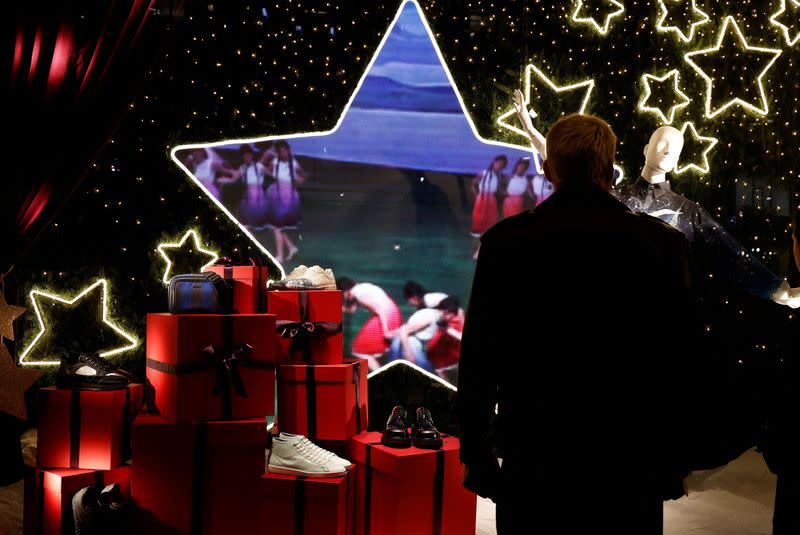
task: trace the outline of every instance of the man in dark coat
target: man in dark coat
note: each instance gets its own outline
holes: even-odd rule
[[[682,495],[681,481],[691,468],[689,445],[698,431],[702,405],[687,395],[698,357],[691,352],[694,323],[688,243],[682,234],[656,218],[634,213],[610,195],[616,139],[608,124],[593,116],[573,115],[561,119],[548,131],[545,172],[557,191],[536,209],[502,221],[483,235],[462,342],[457,409],[466,487],[497,502],[497,533],[605,533],[647,535],[663,532],[663,500]],[[529,283],[548,279],[547,286]],[[530,328],[546,324],[545,332]]]

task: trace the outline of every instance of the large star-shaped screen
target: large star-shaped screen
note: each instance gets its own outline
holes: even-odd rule
[[[537,170],[536,155],[522,147],[484,140],[478,136],[421,12],[415,2],[408,2],[400,9],[335,128],[327,132],[258,138],[179,147],[173,157],[244,231],[288,269],[300,264],[332,267],[337,278],[350,278],[356,285],[346,297],[350,306],[344,317],[345,353],[369,358],[371,369],[403,357],[454,383],[460,343],[448,326],[460,331],[474,269],[477,237],[499,220],[535,206],[552,193],[552,186]],[[402,345],[388,333],[410,321],[419,329]],[[420,301],[407,298],[406,285],[414,281],[427,296]],[[436,309],[445,295],[456,298],[461,309],[453,313],[453,299],[444,303],[450,311]]]

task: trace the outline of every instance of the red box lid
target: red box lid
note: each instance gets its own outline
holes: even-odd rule
[[[366,366],[367,362],[351,362],[353,361],[340,364],[323,364],[313,365],[315,382],[320,383],[353,383],[353,369],[358,363],[362,366]],[[278,382],[305,382],[307,365],[278,365]]]
[[[435,463],[435,457],[438,450],[414,448],[391,448],[380,444],[381,432],[364,432],[351,439],[348,445],[350,460],[362,464],[366,464],[366,454],[367,446],[371,445],[371,467],[376,470],[398,476],[410,471],[418,469],[420,463]],[[453,456],[458,457],[459,441],[456,437],[447,436],[442,438],[444,443],[442,449],[448,457]]]
[[[269,291],[267,297],[268,312],[276,315],[278,319],[295,321],[299,320],[299,297],[301,293],[306,293],[308,297],[308,312],[310,321],[326,321],[341,322],[342,316],[342,292],[338,290],[310,290],[305,292],[295,291]]]
[[[260,266],[245,265],[241,266],[231,266],[232,270],[232,275],[235,280],[245,280],[250,281],[261,279],[265,288],[268,275],[268,270],[267,266]],[[225,266],[221,265],[212,265],[205,268],[204,272],[214,272],[221,276],[224,276],[224,270]]]
[[[340,493],[346,490],[348,476],[352,475],[355,468],[353,465],[346,476],[327,478],[316,478],[310,477],[304,478],[305,484],[304,491],[306,498],[321,501],[338,501]],[[279,474],[265,473],[262,477],[260,482],[265,496],[276,499],[285,499],[292,498],[295,493],[296,483],[299,478],[295,476]]]

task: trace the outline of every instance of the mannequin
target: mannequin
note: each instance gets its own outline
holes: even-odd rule
[[[611,190],[613,194],[633,211],[640,212],[659,218],[684,233],[691,244],[693,254],[701,271],[721,278],[731,290],[743,290],[751,295],[795,308],[800,307],[800,289],[792,289],[756,259],[745,252],[743,247],[699,205],[672,191],[667,175],[676,168],[684,143],[683,134],[673,126],[662,126],[655,130],[643,151],[645,161],[640,178],[633,183]],[[546,158],[546,139],[533,125],[521,91],[515,90],[513,100],[517,115],[534,149]]]

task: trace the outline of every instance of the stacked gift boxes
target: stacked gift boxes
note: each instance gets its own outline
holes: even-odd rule
[[[101,487],[117,482],[123,496],[130,496],[130,466],[125,463],[130,457],[130,442],[131,424],[143,402],[143,384],[131,384],[126,389],[104,391],[94,390],[62,389],[50,387],[40,389],[38,398],[39,420],[37,451],[37,467],[26,472],[25,485],[25,510],[23,524],[25,534],[71,534],[75,532],[73,521],[72,498],[81,488],[94,486]]]
[[[137,532],[183,534],[255,533],[259,530],[258,498],[259,482],[265,472],[266,418],[275,412],[275,316],[263,312],[265,305],[261,289],[266,279],[266,269],[258,266],[213,266],[233,287],[233,314],[149,314],[147,318],[146,357],[146,375],[153,394],[148,401],[150,413],[141,415],[133,422],[132,439],[133,453],[131,494],[138,511],[135,528]]]
[[[349,439],[367,428],[367,364],[356,360],[344,360],[341,328],[342,312],[342,292],[333,290],[312,290],[308,291],[268,291],[268,310],[277,316],[278,386],[278,428],[283,432],[302,435],[336,453],[343,454]],[[262,512],[277,533],[342,535],[352,533],[355,505],[355,478],[358,470],[354,464],[345,476],[329,478],[300,477],[269,473],[262,480],[265,496]]]

